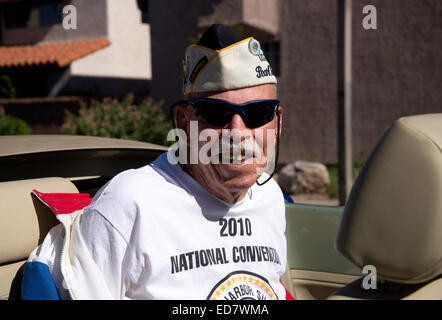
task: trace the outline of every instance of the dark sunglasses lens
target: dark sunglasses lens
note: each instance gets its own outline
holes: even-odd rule
[[[272,121],[275,115],[275,110],[276,102],[267,101],[261,101],[263,102],[258,102],[250,104],[245,108],[245,112],[244,121],[249,128],[256,128],[264,125]]]
[[[233,116],[233,113],[231,108],[228,104],[217,101],[201,100],[199,101],[195,101],[194,104],[197,108],[197,114],[201,120],[209,124],[219,127],[223,127],[230,122]]]
[[[223,127],[229,123],[232,119],[234,112],[233,106],[227,103],[220,101],[198,100],[193,102],[193,105],[197,107],[197,115],[202,121],[218,127]],[[265,125],[274,119],[276,102],[274,101],[260,101],[258,102],[250,103],[243,108],[244,112],[241,116],[246,125],[250,128],[256,128]]]

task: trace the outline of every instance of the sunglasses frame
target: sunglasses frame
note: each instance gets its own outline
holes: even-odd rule
[[[207,123],[215,126],[221,128],[227,125],[232,119],[235,114],[239,114],[246,125],[251,129],[257,128],[266,124],[273,120],[274,115],[271,120],[260,125],[259,126],[249,127],[245,119],[247,117],[247,113],[252,110],[247,111],[248,107],[255,104],[263,102],[270,102],[274,104],[274,108],[272,113],[276,113],[280,105],[280,101],[275,99],[252,100],[241,104],[236,104],[222,99],[204,98],[192,98],[187,100],[186,100],[188,105],[192,106],[197,112],[199,108],[197,104],[199,101],[204,102],[204,101],[223,104],[228,106],[230,109],[230,113],[232,117],[224,126],[219,126],[209,122],[205,121]]]

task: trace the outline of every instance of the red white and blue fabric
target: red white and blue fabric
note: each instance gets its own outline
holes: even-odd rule
[[[29,261],[25,263],[21,285],[21,300],[59,300],[60,296],[55,284],[49,268],[47,264],[39,261]],[[64,214],[70,214],[76,211],[80,210],[89,205],[92,199],[88,193],[43,193],[33,189],[33,194],[44,204],[49,207],[56,216]]]

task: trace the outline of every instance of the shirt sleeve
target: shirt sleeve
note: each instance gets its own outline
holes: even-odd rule
[[[128,273],[130,260],[126,258],[129,248],[126,242],[122,236],[106,218],[98,210],[90,208],[86,208],[81,220],[80,227],[82,235],[87,247],[91,254],[96,264],[102,273],[110,291],[112,296],[116,299],[121,299],[125,298],[125,293],[127,289],[128,281],[125,279]]]

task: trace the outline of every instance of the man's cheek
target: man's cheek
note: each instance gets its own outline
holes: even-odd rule
[[[276,140],[276,135],[274,129],[256,129],[254,135],[256,155],[255,156],[258,164],[262,164],[263,165],[267,163],[269,150],[273,150]]]
[[[219,152],[220,154],[219,145],[219,133],[213,129],[208,128],[201,131],[199,135],[198,148],[198,158],[200,163],[205,164],[219,164]]]

